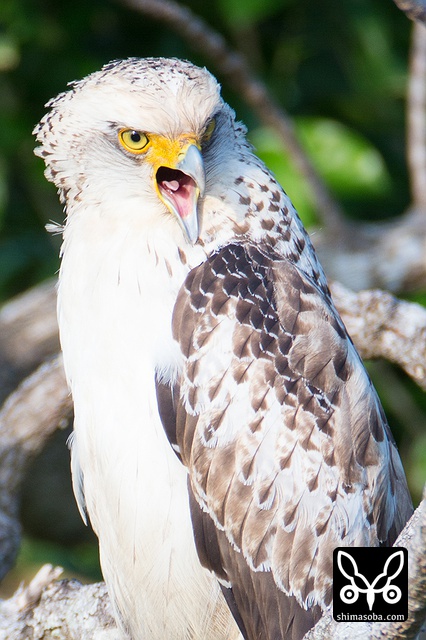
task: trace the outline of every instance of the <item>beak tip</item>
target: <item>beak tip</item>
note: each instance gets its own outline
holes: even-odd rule
[[[198,240],[199,236],[199,232],[198,217],[195,211],[188,219],[182,220],[182,224],[185,235],[190,244],[195,245]]]

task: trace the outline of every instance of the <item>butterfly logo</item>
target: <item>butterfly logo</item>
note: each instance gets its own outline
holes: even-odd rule
[[[371,612],[377,594],[381,593],[384,600],[389,604],[393,604],[399,602],[402,596],[401,589],[396,585],[392,584],[392,580],[398,576],[403,568],[404,564],[404,556],[403,551],[399,550],[394,553],[387,559],[382,572],[375,578],[371,584],[365,576],[359,572],[357,564],[351,555],[343,550],[339,550],[337,556],[337,562],[340,572],[351,582],[340,589],[340,597],[343,602],[347,604],[352,604],[357,601],[360,593],[365,593],[368,605]]]

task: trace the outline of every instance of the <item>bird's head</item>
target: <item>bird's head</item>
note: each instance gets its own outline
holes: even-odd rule
[[[47,103],[50,110],[35,129],[37,140],[42,144],[35,151],[46,163],[46,177],[57,185],[69,217],[84,205],[95,204],[101,216],[111,214],[123,217],[130,213],[133,221],[138,215],[142,225],[156,225],[160,215],[182,231],[186,242],[195,243],[199,234],[200,212],[203,196],[214,181],[219,167],[223,173],[227,148],[232,151],[243,130],[235,123],[233,111],[221,100],[219,84],[210,73],[189,63],[174,59],[133,59],[109,63],[103,69],[72,85],[72,89]]]

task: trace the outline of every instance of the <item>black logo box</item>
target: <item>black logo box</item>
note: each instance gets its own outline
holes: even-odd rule
[[[380,616],[382,620],[393,619],[397,616],[401,616],[400,620],[406,620],[408,616],[408,553],[406,549],[401,547],[341,547],[334,550],[333,559],[333,617],[338,621],[347,621],[349,615],[360,616],[360,620],[373,620]],[[365,590],[370,590],[369,597]]]

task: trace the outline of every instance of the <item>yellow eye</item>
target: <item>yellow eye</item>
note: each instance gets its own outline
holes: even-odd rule
[[[145,133],[135,130],[128,129],[124,129],[119,132],[119,139],[124,148],[129,151],[133,153],[141,153],[149,143],[149,140]]]
[[[205,143],[209,142],[210,139],[214,131],[216,125],[216,121],[213,117],[207,125],[202,137],[202,142]]]

